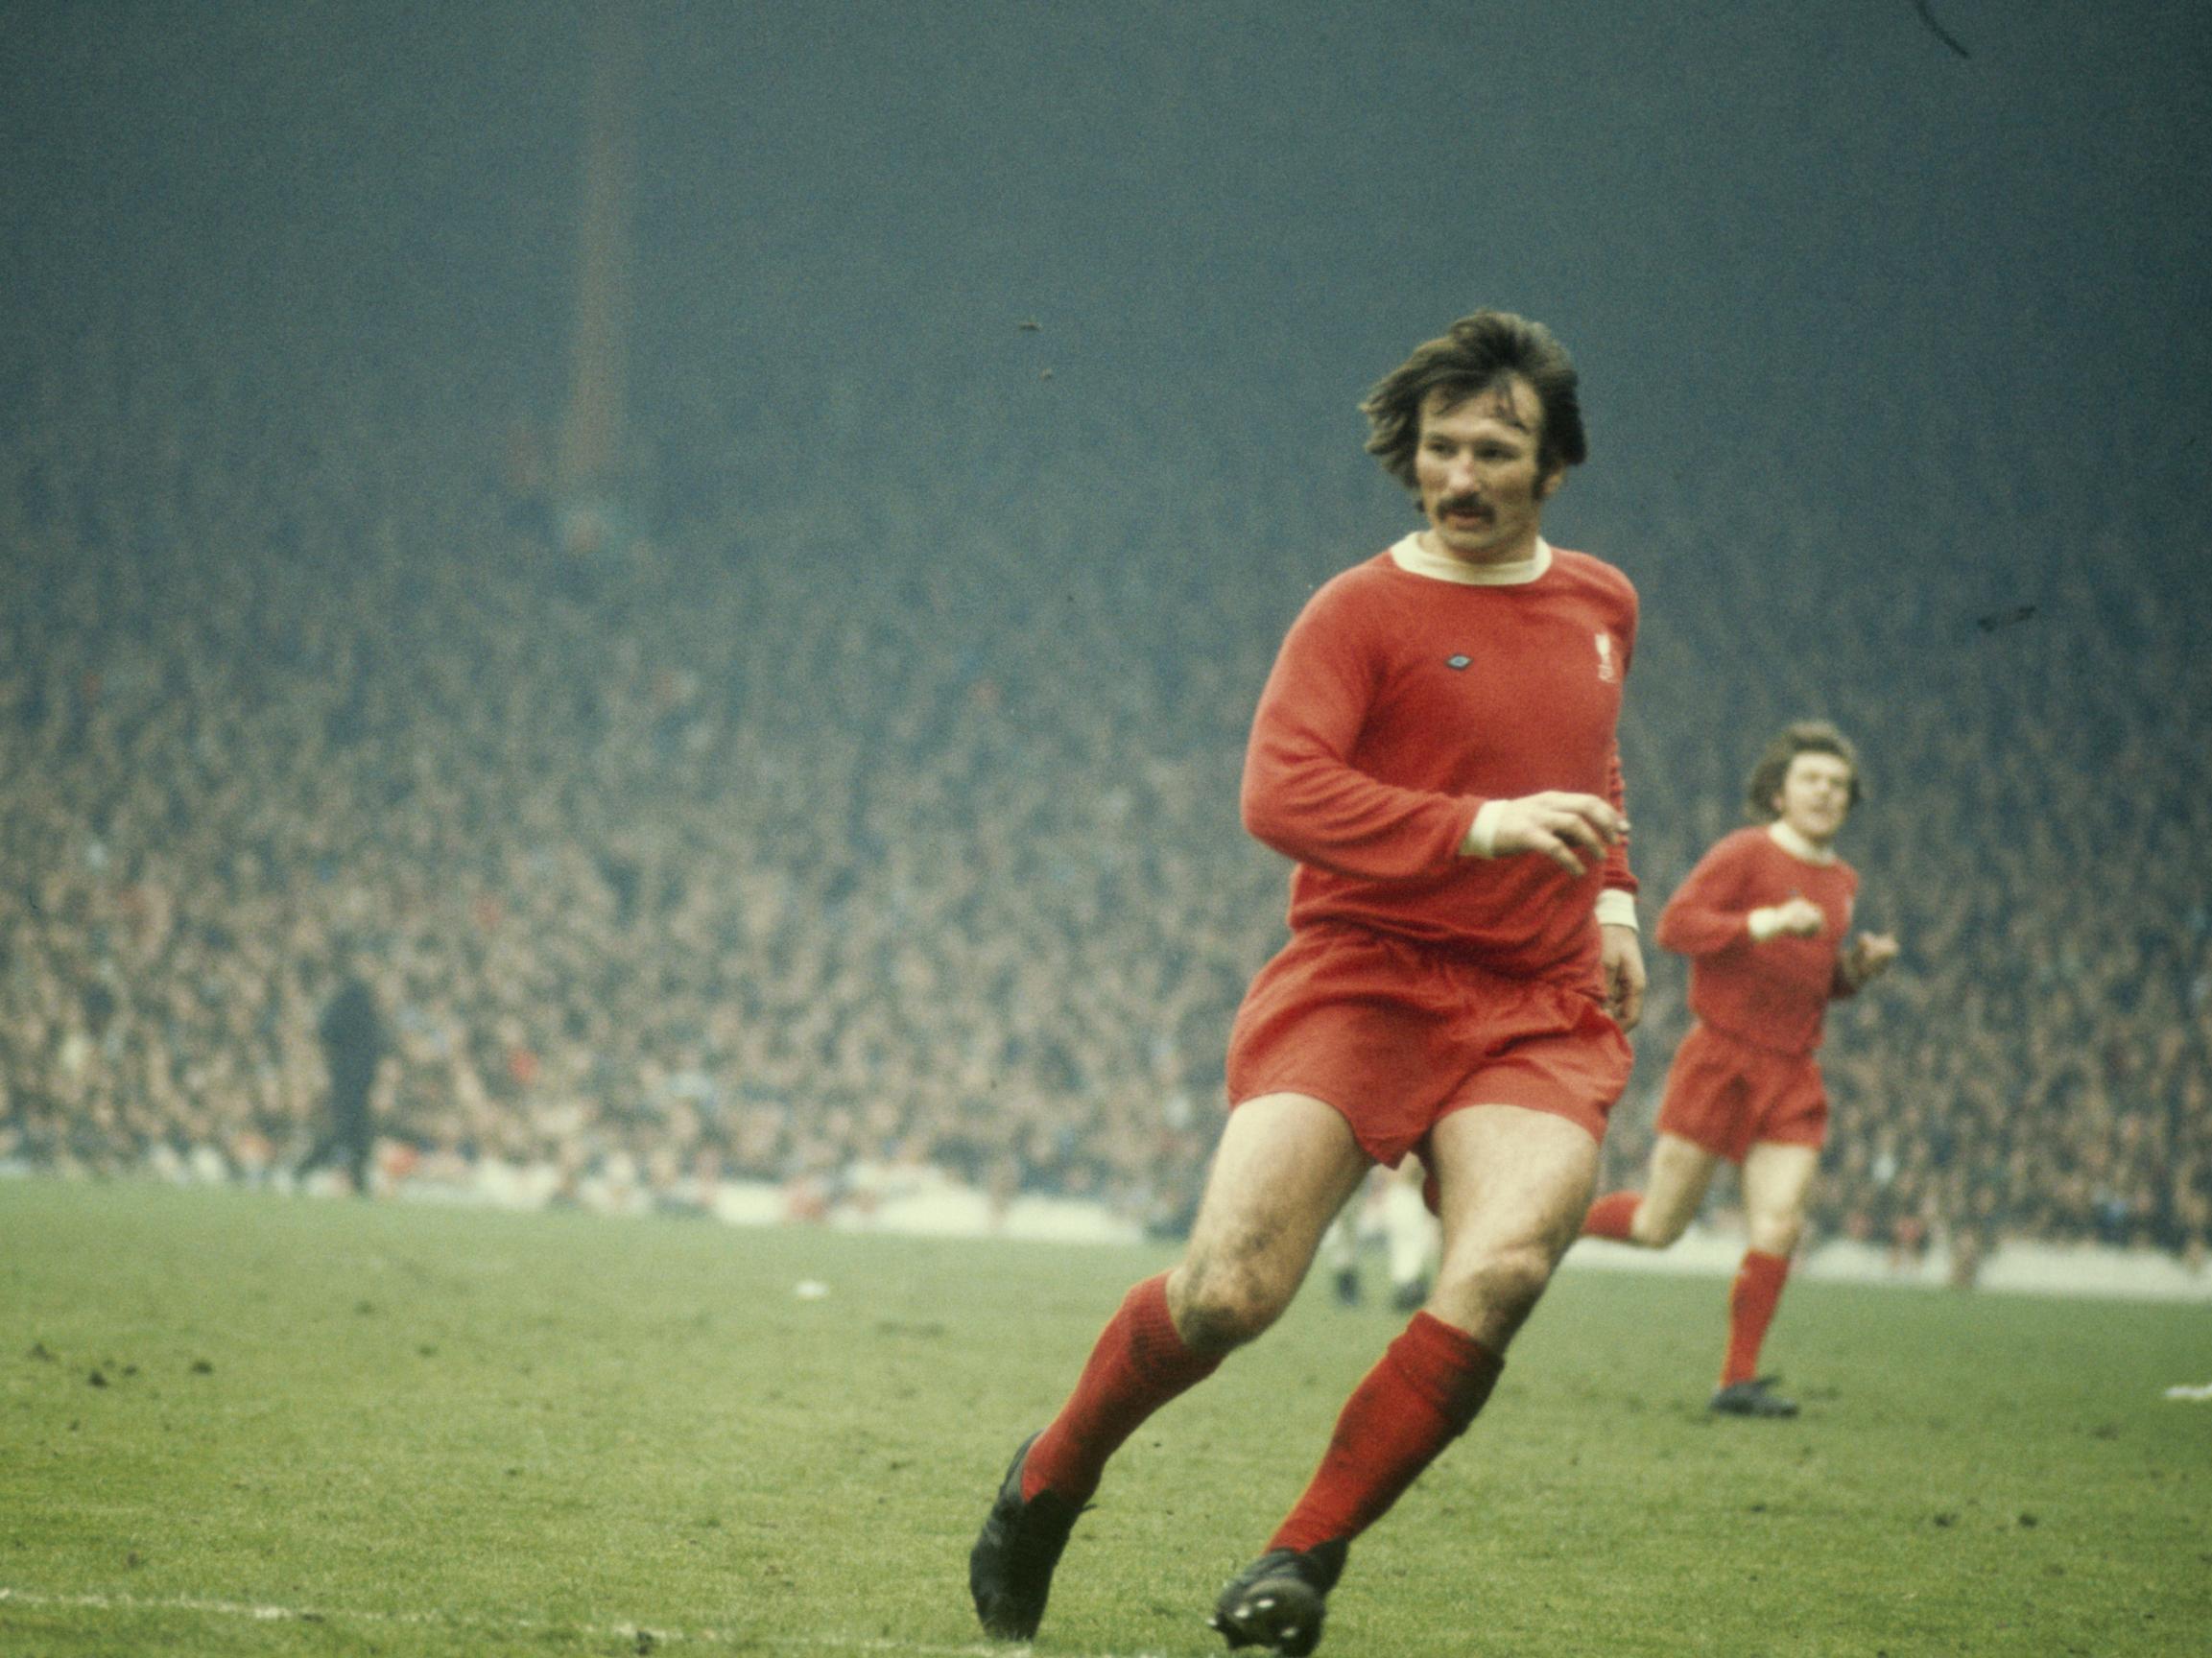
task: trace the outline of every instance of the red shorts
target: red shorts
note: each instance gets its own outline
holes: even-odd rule
[[[1660,1131],[1677,1135],[1730,1162],[1740,1163],[1752,1144],[1761,1141],[1819,1148],[1824,1143],[1828,1110],[1821,1076],[1812,1054],[1788,1054],[1756,1048],[1713,1030],[1701,1023],[1694,1026],[1677,1050],[1668,1075],[1656,1125]]]
[[[1436,1122],[1453,1110],[1476,1104],[1510,1104],[1564,1117],[1599,1139],[1629,1075],[1633,1055],[1626,1036],[1596,997],[1565,985],[1502,975],[1407,941],[1351,927],[1304,928],[1255,978],[1232,1025],[1225,1075],[1230,1103],[1287,1091],[1318,1099],[1343,1114],[1365,1152],[1391,1167],[1422,1146]]]

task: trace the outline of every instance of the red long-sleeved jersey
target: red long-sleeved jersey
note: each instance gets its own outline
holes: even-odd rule
[[[1845,862],[1810,863],[1782,847],[1767,828],[1747,827],[1727,835],[1710,848],[1666,905],[1655,931],[1660,946],[1691,959],[1690,1007],[1701,1022],[1733,1039],[1763,1050],[1800,1055],[1820,1047],[1828,1001],[1853,993],[1842,967],[1841,949],[1850,927],[1859,876]],[[1750,912],[1782,904],[1796,895],[1814,902],[1827,918],[1820,934],[1811,937],[1782,935],[1754,943],[1748,927]]]
[[[1520,585],[1465,585],[1402,569],[1388,551],[1337,576],[1316,593],[1289,630],[1259,702],[1248,750],[1242,795],[1244,824],[1254,837],[1294,860],[1291,926],[1344,921],[1465,956],[1503,973],[1588,986],[1599,985],[1600,939],[1592,907],[1602,887],[1635,892],[1624,842],[1580,880],[1536,855],[1489,860],[1460,855],[1473,817],[1484,802],[1558,789],[1596,794],[1624,806],[1615,727],[1637,624],[1636,591],[1621,572],[1582,554],[1555,549],[1543,573]]]

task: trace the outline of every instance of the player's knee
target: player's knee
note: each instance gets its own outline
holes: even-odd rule
[[[1439,1284],[1436,1299],[1452,1309],[1464,1327],[1515,1329],[1540,1299],[1548,1284],[1555,1264],[1551,1253],[1534,1244],[1493,1249]]]
[[[1221,1353],[1253,1340],[1272,1325],[1287,1305],[1290,1296],[1266,1274],[1242,1266],[1201,1258],[1188,1262],[1169,1282],[1170,1308],[1178,1335],[1194,1351]]]
[[[1664,1249],[1677,1242],[1686,1232],[1692,1213],[1680,1210],[1663,1211],[1647,1202],[1640,1206],[1630,1224],[1630,1241],[1644,1248]]]
[[[1792,1210],[1751,1214],[1747,1228],[1749,1247],[1758,1252],[1788,1257],[1796,1250],[1803,1233],[1803,1218],[1800,1212]]]

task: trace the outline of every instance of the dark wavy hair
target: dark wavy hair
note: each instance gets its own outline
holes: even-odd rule
[[[1865,796],[1858,752],[1852,742],[1828,721],[1809,720],[1791,722],[1771,740],[1749,772],[1746,786],[1747,817],[1753,822],[1772,822],[1778,815],[1772,802],[1782,787],[1793,759],[1803,753],[1823,753],[1842,759],[1850,769],[1851,782],[1847,807],[1854,810]]]
[[[1544,325],[1510,313],[1483,309],[1453,323],[1446,335],[1420,344],[1402,365],[1375,384],[1360,406],[1370,426],[1366,448],[1404,486],[1415,487],[1415,458],[1423,406],[1434,393],[1442,392],[1447,409],[1519,376],[1531,385],[1543,411],[1537,447],[1539,472],[1547,477],[1586,460],[1587,444],[1579,401],[1579,374],[1567,351]]]

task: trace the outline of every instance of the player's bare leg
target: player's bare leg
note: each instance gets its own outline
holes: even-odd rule
[[[1818,1172],[1819,1149],[1810,1146],[1759,1141],[1748,1149],[1742,1168],[1741,1178],[1750,1249],[1789,1257],[1801,1238],[1811,1187]]]
[[[1656,1136],[1643,1190],[1611,1193],[1591,1205],[1582,1224],[1582,1235],[1602,1237],[1646,1248],[1664,1249],[1678,1241],[1701,1209],[1721,1158],[1682,1136],[1663,1131]]]
[[[1368,1164],[1341,1115],[1316,1100],[1274,1095],[1248,1101],[1232,1112],[1223,1133],[1184,1261],[1173,1271],[1137,1284],[1102,1333],[1072,1395],[1048,1427],[1016,1451],[970,1556],[971,1594],[985,1630],[1002,1639],[1029,1640],[1042,1620],[1055,1570],[1074,1523],[1096,1487],[1108,1458],[1154,1411],[1208,1375],[1228,1351],[1264,1332],[1288,1305],[1309,1268],[1325,1229],[1363,1178]]]
[[[1565,1118],[1509,1105],[1488,1105],[1452,1112],[1433,1131],[1442,1244],[1438,1279],[1426,1310],[1500,1356],[1547,1287],[1553,1270],[1578,1234],[1598,1171],[1599,1148],[1591,1134]]]
[[[1539,1299],[1558,1260],[1577,1234],[1597,1170],[1597,1143],[1587,1131],[1558,1117],[1512,1106],[1486,1105],[1452,1112],[1431,1133],[1443,1238],[1437,1281],[1428,1302],[1347,1400],[1318,1472],[1263,1555],[1223,1590],[1212,1622],[1233,1646],[1262,1646],[1296,1658],[1319,1641],[1326,1597],[1343,1568],[1350,1541],[1379,1518],[1479,1412],[1500,1373],[1504,1349]]]
[[[1197,1351],[1223,1354],[1263,1334],[1290,1304],[1310,1267],[1324,1232],[1363,1180],[1370,1164],[1342,1115],[1320,1100],[1281,1093],[1247,1101],[1230,1112],[1182,1262],[1167,1278],[1167,1301],[1178,1335]]]
[[[1731,1289],[1728,1341],[1719,1386],[1711,1408],[1724,1414],[1776,1418],[1796,1415],[1796,1404],[1771,1391],[1773,1378],[1757,1375],[1759,1352],[1777,1307],[1792,1256],[1801,1236],[1807,1200],[1818,1167],[1819,1149],[1809,1146],[1762,1141],[1751,1146],[1744,1161],[1741,1179],[1749,1244]]]

